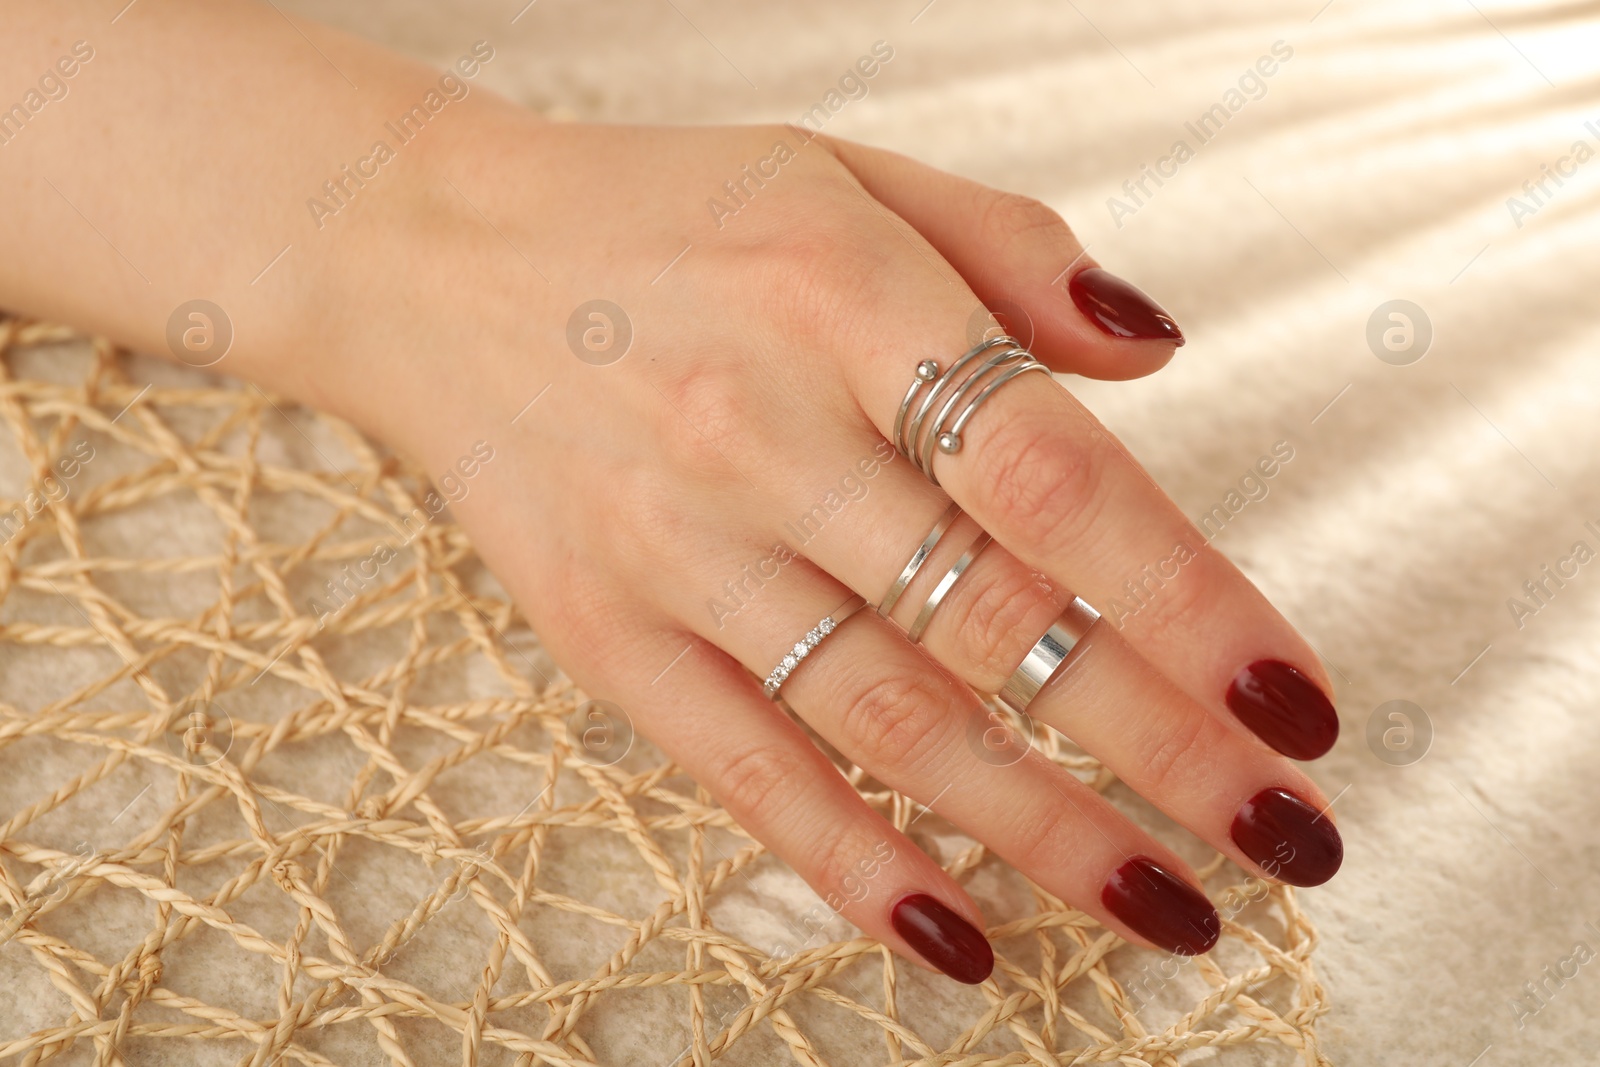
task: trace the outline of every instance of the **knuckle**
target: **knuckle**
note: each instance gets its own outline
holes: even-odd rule
[[[950,717],[938,694],[919,678],[905,674],[889,674],[862,683],[846,694],[841,730],[849,746],[889,765],[898,767],[921,766],[945,746]]]
[[[812,769],[804,754],[779,746],[761,745],[740,749],[712,768],[710,779],[714,791],[719,794],[723,804],[741,820],[760,825],[783,816],[798,788]]]
[[[815,834],[807,843],[808,858],[803,875],[833,911],[842,912],[851,904],[864,899],[864,872],[876,870],[880,854],[879,842],[850,825]]]
[[[769,300],[790,319],[805,319],[830,310],[845,299],[848,289],[846,276],[851,264],[852,236],[836,221],[813,219],[810,225],[789,227],[764,239],[760,247],[766,284],[763,289]]]
[[[1207,754],[1214,750],[1220,725],[1211,715],[1198,708],[1173,716],[1160,716],[1151,724],[1156,736],[1147,746],[1139,770],[1141,792],[1153,797],[1176,792],[1183,776],[1199,773],[1208,765]]]
[[[1072,238],[1072,230],[1056,211],[1037,199],[1013,192],[998,192],[986,190],[980,217],[980,232],[995,243],[1000,245],[1019,237],[1034,235],[1055,239]]]
[[[732,362],[712,357],[700,358],[668,379],[659,389],[668,406],[661,412],[659,439],[665,459],[676,467],[700,471],[725,471],[731,476],[735,473],[730,463],[749,446],[750,424],[748,417],[750,391],[744,377]]]
[[[642,486],[617,502],[593,532],[595,537],[591,544],[596,545],[609,541],[613,560],[629,570],[630,576],[638,579],[648,568],[659,567],[664,558],[681,561],[687,547],[703,540],[703,526],[695,521],[685,508],[681,499],[655,485]]]
[[[1061,433],[1021,419],[1000,425],[981,451],[976,471],[987,512],[999,516],[1000,524],[1029,546],[1074,543],[1095,523],[1106,464],[1102,450],[1070,440]]]
[[[1048,581],[1013,557],[1008,557],[1004,566],[986,570],[971,577],[978,578],[951,607],[959,659],[981,674],[1004,678],[1013,670],[1036,638],[1028,635],[1036,629],[1034,617],[1054,610],[1054,594]]]
[[[1214,609],[1218,599],[1197,562],[1180,569],[1176,576],[1170,579],[1157,575],[1162,584],[1149,593],[1149,610],[1140,610],[1129,617],[1129,622],[1147,636],[1160,640],[1171,638],[1181,639],[1184,634],[1197,632]],[[1135,582],[1148,589],[1142,574]]]
[[[1058,869],[1065,857],[1072,855],[1077,815],[1066,801],[1050,792],[1045,792],[1023,808],[1015,818],[1010,835],[1009,859],[1023,872]]]
[[[622,602],[594,572],[582,567],[566,569],[552,578],[552,596],[544,599],[541,623],[546,623],[551,631],[563,634],[579,648],[606,649],[614,646],[619,636],[633,631],[637,627],[638,614],[636,610],[627,610]]]
[[[821,347],[842,344],[860,332],[869,317],[887,297],[889,253],[882,244],[865,239],[868,228],[851,216],[823,211],[821,216],[795,220],[795,224],[765,238],[760,249],[759,272],[762,309],[782,335]]]

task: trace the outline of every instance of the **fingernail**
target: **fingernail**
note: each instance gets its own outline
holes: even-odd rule
[[[1311,804],[1281,788],[1268,788],[1255,795],[1239,809],[1232,824],[1231,835],[1236,845],[1270,876],[1296,886],[1317,886],[1326,882],[1339,870],[1343,855],[1342,839],[1331,821]]]
[[[1169,314],[1141,290],[1125,280],[1099,267],[1090,267],[1079,272],[1070,279],[1068,288],[1075,305],[1105,333],[1122,338],[1163,340],[1181,346],[1186,342],[1183,334]]]
[[[1251,664],[1239,672],[1231,684],[1226,699],[1228,707],[1250,729],[1280,753],[1298,760],[1316,759],[1331,749],[1339,734],[1339,722],[1332,703],[1319,687],[1296,668],[1276,660],[1262,660]]]
[[[1190,884],[1160,866],[1148,857],[1137,856],[1112,873],[1102,892],[1102,904],[1114,915],[1129,927],[1159,947],[1181,955],[1197,955],[1210,950],[1220,937],[1220,918],[1208,899]]]
[[[966,984],[978,984],[987,979],[993,968],[993,950],[983,934],[955,912],[934,897],[924,894],[914,894],[901,899],[892,910],[891,923],[896,932],[927,961],[952,978]]]

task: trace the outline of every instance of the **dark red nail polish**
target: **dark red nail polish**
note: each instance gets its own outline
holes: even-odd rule
[[[1281,788],[1268,788],[1255,795],[1240,808],[1232,823],[1231,835],[1236,845],[1271,877],[1296,886],[1316,886],[1327,882],[1339,869],[1343,856],[1342,839],[1331,821],[1313,805]]]
[[[1181,346],[1186,342],[1183,334],[1170,315],[1141,290],[1125,280],[1099,267],[1090,267],[1079,272],[1070,279],[1068,288],[1075,305],[1105,333],[1121,338],[1162,340]]]
[[[1206,896],[1187,882],[1163,868],[1147,857],[1137,856],[1118,868],[1107,881],[1101,896],[1103,906],[1129,927],[1159,947],[1181,955],[1197,955],[1210,950],[1220,937],[1220,918]]]
[[[927,894],[913,894],[901,899],[892,910],[891,923],[896,932],[927,961],[955,980],[968,984],[979,984],[988,978],[993,968],[993,950],[983,934],[942,902]]]
[[[1296,668],[1276,660],[1262,660],[1251,664],[1239,672],[1231,684],[1226,699],[1228,707],[1250,729],[1280,753],[1298,760],[1316,759],[1331,749],[1339,734],[1339,722],[1332,703],[1319,687]]]

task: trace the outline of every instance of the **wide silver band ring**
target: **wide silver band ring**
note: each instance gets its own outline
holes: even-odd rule
[[[998,694],[1000,700],[1015,712],[1023,713],[1046,683],[1058,672],[1093,625],[1102,616],[1082,598],[1075,597],[1062,614],[1031,649]]]
[[[793,672],[825,638],[831,634],[846,620],[866,605],[865,599],[854,595],[848,602],[825,617],[799,640],[767,676],[763,689],[766,696],[771,700],[777,701],[779,690]]]

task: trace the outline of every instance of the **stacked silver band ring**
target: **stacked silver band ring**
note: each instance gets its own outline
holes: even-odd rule
[[[919,643],[936,610],[967,568],[992,541],[992,537],[986,532],[980,534],[960,557],[952,565],[936,586],[908,630],[908,637],[914,643]]]
[[[855,596],[824,618],[800,639],[769,674],[764,683],[764,693],[771,700],[777,701],[779,690],[797,667],[825,638],[831,634],[845,621],[865,605],[863,597]]]
[[[961,513],[959,506],[952,503],[930,530],[879,604],[877,611],[881,617],[888,618],[899,599],[955,520]]]
[[[919,545],[908,562],[882,599],[877,610],[880,616],[888,618],[901,597],[961,514],[960,507],[952,502]],[[979,535],[941,578],[909,628],[907,633],[912,643],[918,643],[940,604],[973,561],[993,541],[989,534],[980,531]]]
[[[1075,597],[1058,619],[1035,644],[998,694],[1001,701],[1018,713],[1024,712],[1046,683],[1056,675],[1071,654],[1101,615],[1080,597]]]
[[[898,451],[912,461],[933,484],[939,484],[932,467],[935,448],[951,456],[961,450],[963,431],[981,405],[1006,383],[1034,370],[1048,374],[1049,370],[1012,337],[1003,335],[982,341],[941,371],[938,361],[927,359],[918,364],[915,377],[899,408],[894,427],[894,442]],[[941,398],[943,404],[933,413]]]

